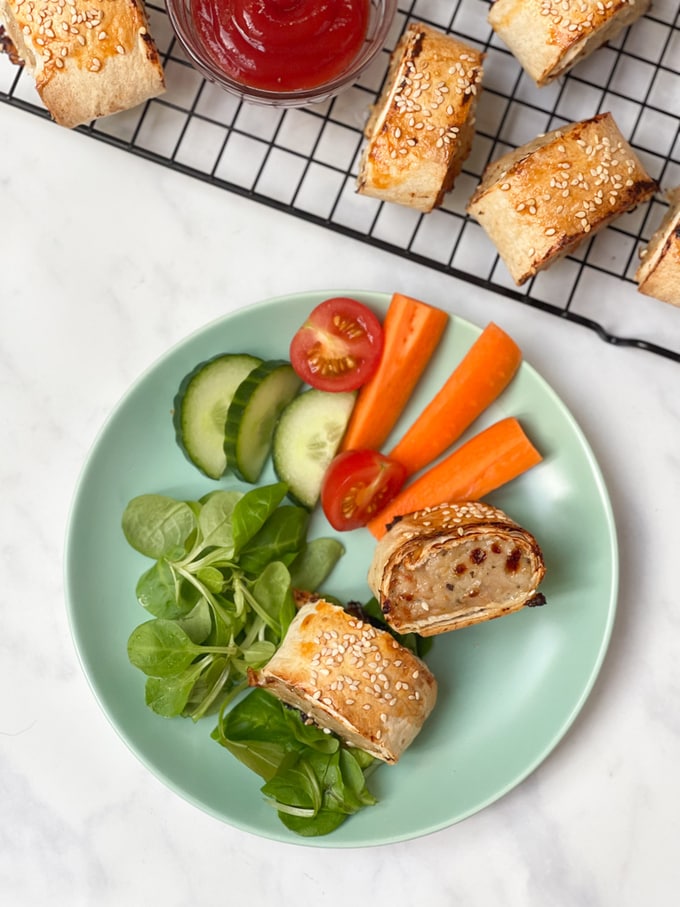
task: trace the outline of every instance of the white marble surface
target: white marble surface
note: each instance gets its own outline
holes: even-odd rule
[[[5,106],[1,108],[0,187],[2,250],[0,397],[4,419],[0,446],[2,595],[0,602],[0,902],[9,907],[234,904],[382,902],[403,905],[568,905],[629,906],[674,904],[680,882],[680,642],[676,576],[680,538],[677,505],[680,483],[680,366],[650,354],[607,346],[588,331],[269,210]],[[610,649],[594,691],[566,738],[532,776],[503,799],[457,826],[411,842],[362,850],[312,849],[257,839],[205,815],[160,784],[130,753],[101,713],[80,668],[68,631],[62,579],[64,541],[68,512],[78,474],[99,428],[129,385],[169,346],[220,314],[262,298],[303,289],[338,287],[400,290],[444,306],[478,323],[495,318],[520,341],[527,359],[541,371],[577,416],[601,463],[618,523],[622,565],[619,609]]]

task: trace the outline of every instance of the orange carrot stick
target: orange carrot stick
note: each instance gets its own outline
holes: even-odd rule
[[[383,536],[388,524],[396,517],[442,503],[469,500],[480,500],[492,491],[512,480],[541,461],[542,457],[526,436],[517,419],[509,417],[497,422],[477,434],[404,488],[384,509],[369,521],[368,528],[377,539]]]
[[[521,350],[512,338],[492,321],[485,328],[436,395],[388,455],[404,465],[410,476],[431,463],[458,439],[475,420],[503,391],[514,376],[522,360]]]
[[[340,450],[361,449],[379,449],[393,429],[440,340],[449,316],[442,310],[398,293],[394,292],[383,324],[384,348],[377,373],[360,389]]]

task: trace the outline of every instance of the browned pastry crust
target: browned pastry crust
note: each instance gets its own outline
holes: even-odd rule
[[[666,193],[670,204],[668,211],[663,221],[641,254],[642,260],[635,275],[639,292],[680,307],[680,186]]]
[[[65,127],[74,127],[100,117],[133,107],[164,92],[164,75],[157,50],[149,31],[142,0],[6,0],[0,0],[0,24],[4,25],[18,55],[34,78],[39,95],[55,121]]]
[[[645,13],[650,4],[650,0],[568,0],[496,0],[490,9],[488,20],[496,33],[539,86],[544,86],[565,73],[595,50],[614,38],[624,29]]]
[[[6,53],[13,65],[23,65],[10,38],[7,34],[2,24],[0,24],[0,53]]]
[[[441,203],[445,195],[451,188],[471,148],[474,132],[476,102],[482,75],[483,53],[424,24],[412,23],[406,30],[392,57],[386,84],[370,116],[365,129],[367,143],[362,154],[356,190],[361,194],[428,212]]]
[[[304,604],[292,622],[281,646],[266,666],[257,672],[250,671],[250,684],[266,688],[284,702],[301,710],[320,726],[328,728],[347,742],[388,763],[395,763],[417,735],[435,703],[437,688],[435,679],[423,662],[395,640],[390,633],[376,628],[341,608],[321,599]]]
[[[501,510],[480,502],[466,502],[455,504],[444,504],[408,515],[396,522],[377,544],[368,578],[369,586],[380,603],[386,620],[399,633],[416,632],[423,636],[430,636],[472,625],[511,613],[527,605],[543,604],[545,600],[537,590],[545,574],[544,558],[536,539]]]
[[[517,285],[521,285],[540,270],[547,267],[618,217],[651,197],[658,187],[622,135],[610,113],[603,114],[556,129],[499,158],[487,167],[480,183],[468,204],[467,210],[481,225],[495,245]]]

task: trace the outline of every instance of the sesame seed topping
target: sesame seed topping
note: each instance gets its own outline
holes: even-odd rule
[[[454,152],[460,126],[456,124],[457,106],[445,100],[451,93],[463,98],[476,93],[477,85],[481,79],[481,58],[471,53],[461,53],[453,41],[451,55],[458,54],[454,59],[422,60],[422,54],[413,53],[414,42],[428,40],[427,33],[414,26],[410,29],[414,41],[406,44],[400,72],[400,79],[392,101],[392,111],[394,116],[402,118],[391,133],[386,132],[384,140],[389,143],[389,156],[393,160],[413,154],[418,144],[414,134],[434,132],[433,147],[444,152],[448,156]],[[434,126],[431,121],[436,112],[439,123],[445,116],[448,122],[439,126]]]

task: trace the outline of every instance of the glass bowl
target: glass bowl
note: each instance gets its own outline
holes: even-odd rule
[[[300,107],[323,101],[334,96],[354,83],[362,72],[383,48],[397,8],[397,0],[369,0],[369,16],[367,32],[360,50],[350,63],[334,77],[314,87],[288,90],[272,90],[253,86],[237,80],[224,72],[215,58],[206,47],[198,29],[192,11],[193,0],[166,0],[166,7],[172,28],[191,64],[208,80],[245,100],[265,105],[283,107]]]

